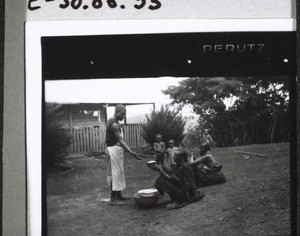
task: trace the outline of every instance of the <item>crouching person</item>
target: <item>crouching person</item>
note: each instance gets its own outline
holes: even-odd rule
[[[192,166],[188,162],[188,153],[182,150],[174,152],[174,164],[171,173],[167,174],[161,167],[156,164],[152,165],[149,165],[150,168],[159,172],[160,174],[154,185],[161,195],[164,195],[164,191],[170,196],[171,202],[167,206],[168,209],[176,209],[184,206],[191,203],[201,200],[205,195],[197,192],[197,188],[194,175]]]
[[[222,165],[217,162],[216,162],[214,158],[210,152],[210,148],[209,145],[205,144],[206,145],[200,146],[199,156],[195,156],[197,157],[191,159],[191,163],[194,167],[194,171],[196,182],[198,187],[218,184],[225,183],[226,179],[224,173],[220,170],[222,169]]]

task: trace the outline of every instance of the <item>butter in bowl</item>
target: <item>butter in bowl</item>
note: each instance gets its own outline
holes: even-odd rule
[[[157,189],[142,189],[144,190],[139,190],[138,192],[139,196],[144,197],[155,197],[153,196],[157,195],[158,191]]]

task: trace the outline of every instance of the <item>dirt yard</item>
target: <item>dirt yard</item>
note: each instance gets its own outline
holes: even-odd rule
[[[256,145],[237,147],[235,149],[245,151],[265,154],[269,157],[261,157],[236,153],[233,148],[218,148],[211,150],[217,160],[223,164],[223,170],[227,178],[227,183],[198,189],[205,194],[205,198],[198,202],[176,210],[166,210],[164,202],[159,202],[154,209],[139,209],[131,198],[125,206],[111,206],[102,200],[110,197],[110,190],[106,184],[106,178],[105,159],[97,157],[76,156],[70,157],[66,160],[66,166],[71,169],[64,171],[53,171],[47,174],[47,194],[48,236],[94,236],[99,235],[114,236],[121,235],[130,236],[153,235],[172,236],[181,235],[185,236],[212,235],[218,236],[227,235],[252,235],[256,236],[273,235],[290,235],[290,211],[289,144],[273,144],[269,145]],[[127,187],[123,194],[131,196],[140,189],[153,187],[154,181],[158,177],[158,173],[147,168],[146,162],[152,159],[151,157],[138,161],[126,154],[125,161],[125,171]]]

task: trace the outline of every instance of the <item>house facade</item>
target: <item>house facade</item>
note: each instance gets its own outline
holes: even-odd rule
[[[57,104],[59,107],[59,114],[56,119],[60,124],[62,128],[84,128],[82,127],[91,128],[95,128],[105,126],[108,118],[107,113],[107,108],[115,106],[120,103],[71,103],[67,104],[65,103],[63,104]],[[155,103],[125,103],[124,106],[152,104],[155,110]],[[127,120],[125,116],[124,122],[125,126],[127,124]]]

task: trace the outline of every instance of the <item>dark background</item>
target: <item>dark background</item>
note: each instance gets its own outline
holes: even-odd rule
[[[48,37],[42,38],[42,52],[43,78],[48,80],[59,79],[117,78],[151,77],[172,76],[176,77],[209,76],[220,76],[224,77],[235,76],[295,76],[296,72],[295,61],[295,52],[296,34],[292,32],[234,32],[230,33],[193,33],[159,34],[127,35],[86,36],[64,37]],[[239,44],[242,49],[244,44],[265,44],[265,49],[261,52],[247,50],[243,52],[203,53],[204,44],[216,45],[223,44]],[[283,62],[284,58],[288,58],[288,63]],[[190,65],[187,60],[191,60]]]

